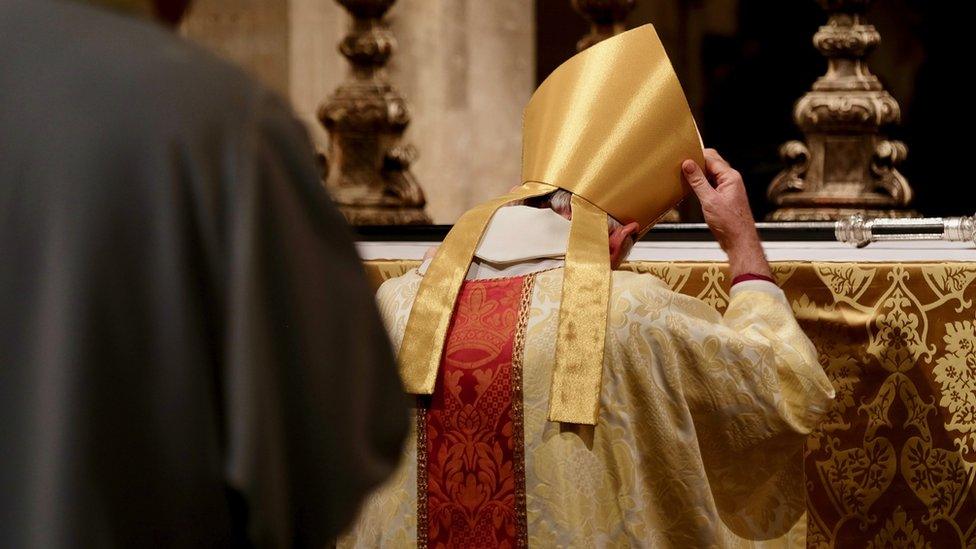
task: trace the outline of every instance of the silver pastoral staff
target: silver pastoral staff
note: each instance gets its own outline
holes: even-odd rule
[[[852,215],[851,217],[835,222],[834,233],[837,240],[859,247],[863,247],[872,242],[891,241],[907,241],[928,240],[976,242],[976,217],[920,218],[886,218],[866,219],[860,215]]]
[[[872,242],[895,241],[919,241],[923,240],[942,241],[969,242],[976,245],[976,216],[936,218],[878,218],[868,219],[861,215],[854,215],[835,222],[826,221],[796,222],[756,222],[756,227],[767,234],[774,235],[781,232],[788,234],[798,231],[815,234],[821,236],[820,240],[829,240],[831,235],[838,241],[862,248]],[[668,235],[673,240],[677,235],[706,235],[709,231],[705,223],[668,223],[654,226],[649,235]]]

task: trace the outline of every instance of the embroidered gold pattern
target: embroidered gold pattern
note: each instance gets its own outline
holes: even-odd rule
[[[416,434],[417,440],[417,543],[418,549],[426,549],[428,545],[428,518],[427,514],[428,507],[427,496],[428,490],[427,451],[428,447],[426,433],[427,418],[426,409],[428,405],[429,397],[418,396],[416,400],[417,412]]]
[[[515,506],[517,514],[517,547],[527,547],[528,534],[527,529],[525,474],[524,437],[524,406],[522,389],[523,385],[522,379],[525,335],[531,304],[535,279],[535,275],[527,275],[523,285],[519,308],[519,316],[515,336],[512,363],[512,406],[511,410],[514,430],[513,439],[514,446],[513,453],[516,486],[515,491]]]

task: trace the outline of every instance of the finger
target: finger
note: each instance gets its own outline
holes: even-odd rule
[[[708,175],[715,183],[715,188],[721,191],[731,186],[739,186],[743,185],[741,174],[736,170],[713,149],[706,149],[706,171]]]
[[[691,160],[685,160],[682,165],[682,172],[685,179],[698,197],[701,202],[710,199],[717,191],[713,188],[698,164]]]
[[[722,192],[732,187],[740,187],[744,188],[744,183],[741,175],[737,170],[732,169],[723,172],[715,177],[715,188],[721,192]]]
[[[706,148],[703,150],[706,160],[710,159],[727,163],[717,150],[713,148]]]
[[[713,149],[705,149],[706,170],[710,175],[717,176],[729,171],[732,170],[732,166]]]
[[[731,168],[731,165],[719,154],[717,150],[710,148],[704,150],[704,155],[706,162],[706,169],[708,172],[717,171],[723,171]]]
[[[423,259],[425,260],[433,258],[438,250],[438,246],[434,246],[427,249],[424,255]]]

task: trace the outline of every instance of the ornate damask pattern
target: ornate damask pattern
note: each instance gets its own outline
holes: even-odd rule
[[[786,262],[773,264],[776,281],[784,289],[803,328],[818,349],[819,359],[837,392],[832,408],[818,430],[808,438],[805,459],[807,497],[807,547],[976,547],[976,494],[973,487],[976,441],[976,263],[812,263]],[[643,262],[624,265],[629,270],[652,273],[678,292],[698,297],[723,312],[727,306],[729,278],[725,266],[717,263],[675,263]],[[368,262],[367,271],[376,283],[416,267],[417,262]]]
[[[418,403],[418,546],[426,547],[524,547],[526,543],[523,443],[522,439],[520,349],[524,327],[526,302],[531,294],[531,277],[465,282],[459,296],[434,394]]]
[[[971,547],[976,545],[976,495],[973,491],[976,430],[976,330],[973,326],[976,264],[917,264],[787,263],[774,265],[779,284],[784,288],[801,323],[817,348],[821,362],[838,392],[833,408],[819,430],[808,439],[805,461],[808,491],[808,547]],[[720,267],[714,264],[648,264],[635,264],[632,269],[657,274],[676,290],[703,298],[719,295],[714,282]],[[720,298],[709,302],[721,310],[725,305]]]
[[[838,403],[832,416],[808,442],[806,469],[811,504],[808,508],[810,546],[894,546],[972,547],[976,542],[976,502],[972,487],[974,457],[969,440],[974,426],[972,389],[976,374],[969,350],[976,342],[965,324],[973,319],[972,299],[976,265],[962,264],[843,265],[815,263],[808,274],[810,286],[795,296],[807,302],[796,312],[820,350],[821,361],[838,390]],[[822,282],[824,290],[816,287],[813,277]]]

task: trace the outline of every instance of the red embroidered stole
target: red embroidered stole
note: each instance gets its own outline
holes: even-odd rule
[[[532,275],[523,277],[465,282],[458,297],[433,396],[418,402],[418,546],[423,547],[524,547],[526,543],[525,484],[523,451],[521,358],[524,329],[529,307],[533,279]]]

